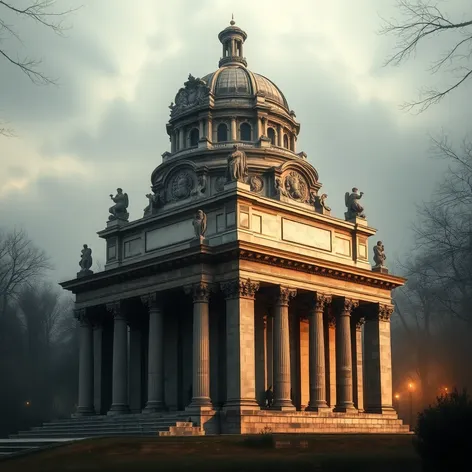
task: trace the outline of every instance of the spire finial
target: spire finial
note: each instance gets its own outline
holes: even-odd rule
[[[232,18],[230,22],[231,27],[232,26],[235,25],[234,16],[233,12],[232,14]]]

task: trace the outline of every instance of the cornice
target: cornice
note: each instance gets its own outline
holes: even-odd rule
[[[178,268],[196,264],[206,264],[211,265],[233,260],[244,260],[321,276],[367,286],[390,290],[402,286],[406,279],[388,274],[375,273],[365,269],[324,261],[294,253],[279,250],[275,252],[270,248],[241,241],[237,241],[223,245],[214,247],[203,245],[188,248],[174,253],[152,258],[132,264],[128,264],[112,269],[96,273],[88,277],[66,281],[60,284],[65,289],[77,293],[85,292],[107,286],[154,275]]]

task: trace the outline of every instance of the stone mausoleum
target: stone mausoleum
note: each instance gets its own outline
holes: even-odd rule
[[[296,147],[300,126],[283,93],[270,79],[249,70],[243,53],[246,33],[233,22],[218,35],[223,51],[217,70],[198,79],[190,75],[172,102],[167,130],[171,148],[162,155],[162,163],[152,171],[148,205],[138,219],[129,219],[125,181],[113,200],[106,228],[97,234],[106,241],[106,269],[94,274],[90,269],[90,249],[85,247],[78,277],[61,285],[76,295],[75,313],[80,323],[79,399],[76,415],[159,415],[192,422],[206,433],[313,432],[407,432],[392,406],[392,381],[390,319],[393,311],[391,291],[404,283],[404,279],[387,274],[381,242],[374,248],[376,265],[370,266],[368,240],[376,232],[365,219],[356,188],[345,195],[347,210],[343,219],[331,215],[317,170]],[[267,408],[265,391],[272,387],[273,404]]]

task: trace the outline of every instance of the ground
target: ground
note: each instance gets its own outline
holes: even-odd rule
[[[413,449],[412,436],[407,435],[279,435],[261,434],[250,436],[227,436],[147,438],[104,438],[87,440],[0,462],[0,471],[7,472],[25,470],[29,472],[82,471],[118,472],[123,471],[137,472],[142,471],[238,471],[297,471],[336,472],[340,471],[385,472],[416,472],[421,470],[420,462]]]

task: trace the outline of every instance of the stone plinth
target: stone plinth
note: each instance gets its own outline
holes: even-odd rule
[[[383,274],[387,274],[389,273],[388,269],[384,266],[374,266],[373,268],[372,266],[372,271],[375,272]]]
[[[239,190],[250,191],[250,185],[239,181],[232,181],[224,184],[224,191],[235,190]]]
[[[93,275],[94,272],[92,270],[86,269],[88,270],[82,270],[77,273],[77,278],[80,278],[88,276]]]

